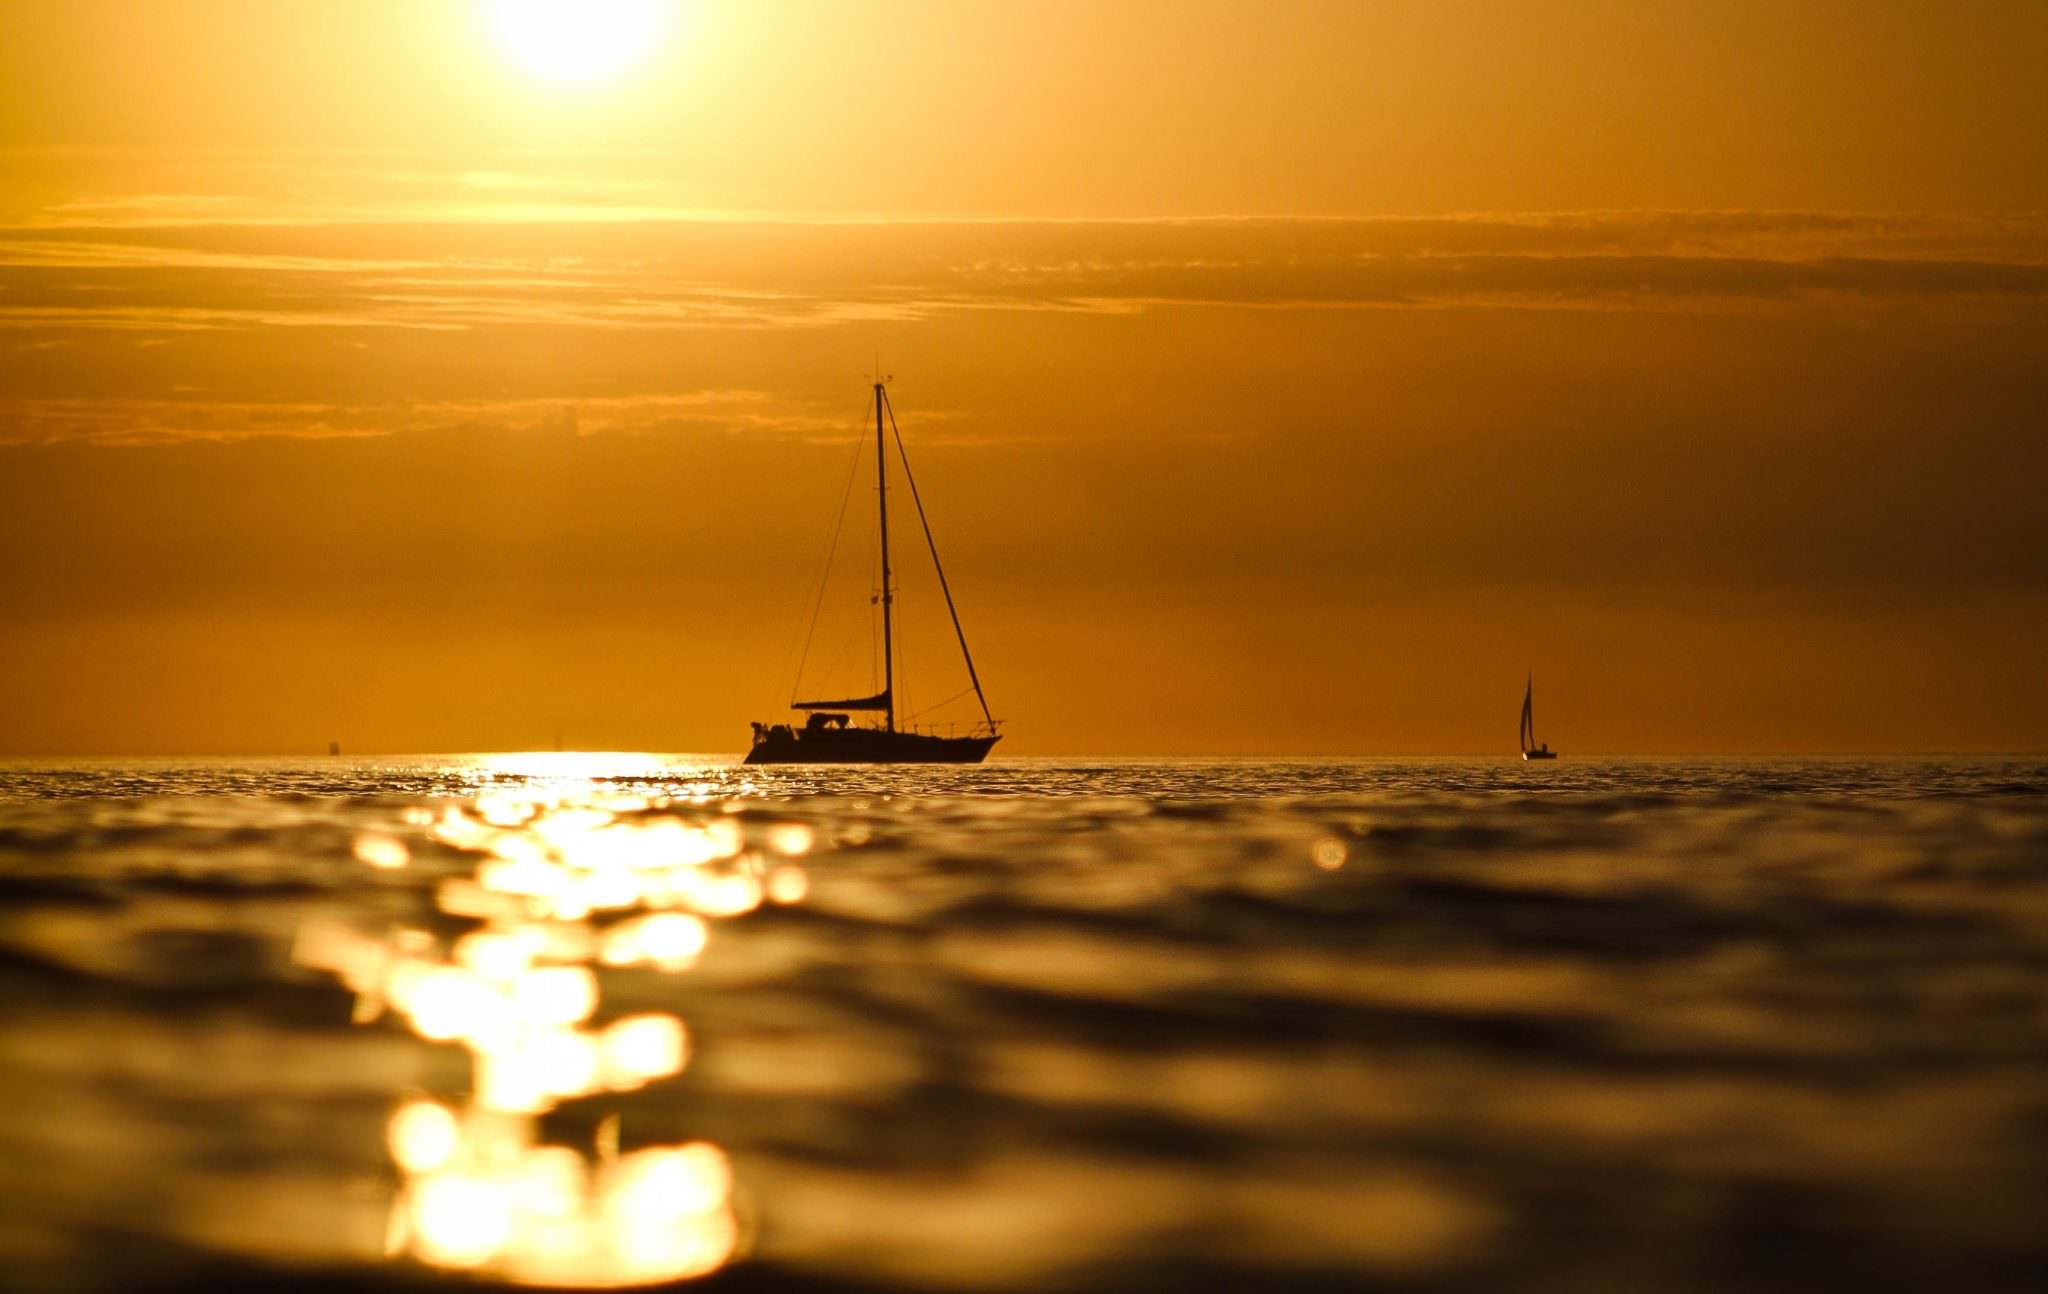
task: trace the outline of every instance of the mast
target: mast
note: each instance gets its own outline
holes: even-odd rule
[[[884,385],[878,376],[874,387],[876,430],[878,492],[880,525],[881,594],[884,654],[884,684],[883,695],[886,700],[886,730],[894,732],[892,588],[889,554],[887,512],[886,445],[884,434]]]

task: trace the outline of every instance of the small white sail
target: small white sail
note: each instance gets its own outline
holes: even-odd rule
[[[1533,675],[1531,675],[1526,690],[1520,718],[1518,737],[1520,748],[1525,752],[1534,748],[1533,716]]]

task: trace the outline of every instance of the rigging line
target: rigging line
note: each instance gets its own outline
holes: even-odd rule
[[[815,686],[817,694],[828,694],[841,690],[832,684],[831,680],[843,677],[842,665],[857,658],[858,633],[862,626],[856,621],[846,625],[836,645],[830,637],[821,645],[820,658],[822,663],[819,675],[821,682]],[[849,692],[857,690],[857,679],[848,683],[845,690]],[[830,652],[821,651],[823,647],[833,647]]]
[[[905,474],[929,549],[973,689],[984,713],[985,721],[993,728],[995,723],[979,681],[964,634],[929,524],[914,479],[902,438],[893,413],[893,405],[884,393],[884,402]]]
[[[870,693],[878,693],[881,689],[881,680],[878,670],[881,660],[880,637],[880,617],[887,614],[886,604],[882,603],[878,594],[874,592],[878,581],[879,556],[871,550],[870,557],[870,615],[869,619],[870,637]]]
[[[967,695],[975,690],[972,686],[962,689],[951,696],[911,715],[912,719],[921,718],[925,715],[943,709],[946,705]]]
[[[796,700],[801,690],[801,682],[815,635],[837,547],[841,536],[854,482],[857,478],[865,437],[863,425],[862,434],[855,436],[853,458],[822,571],[820,575],[809,626],[804,637],[802,653],[792,682],[791,699]]]
[[[842,668],[843,663],[855,658],[859,630],[862,626],[857,621],[847,625],[833,650],[822,658],[820,691],[828,694],[839,689],[831,685],[830,680],[843,677]],[[857,689],[857,679],[846,687],[849,692]]]

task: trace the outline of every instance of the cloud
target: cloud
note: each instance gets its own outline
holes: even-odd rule
[[[323,439],[484,430],[514,433],[541,431],[579,435],[676,433],[844,439],[848,420],[839,410],[825,412],[762,390],[708,389],[664,394],[596,397],[432,400],[397,403],[334,404],[309,401],[223,399],[194,387],[171,399],[97,398],[18,399],[0,404],[0,447],[72,443],[120,446],[233,441],[270,436]],[[926,413],[923,421],[943,421],[943,414]]]
[[[661,222],[615,228],[584,225],[236,226],[202,223],[168,229],[16,230],[0,240],[0,326],[16,329],[246,328],[289,324],[437,329],[524,325],[596,328],[805,327],[928,320],[969,309],[1125,313],[1169,306],[1364,308],[1428,307],[1782,309],[1789,305],[1947,300],[2035,303],[2048,295],[2048,222],[1972,217],[1648,212],[1389,220],[853,223]]]
[[[1814,317],[1838,324],[1925,312],[1999,332],[2025,331],[2048,301],[2048,218],[1773,212],[1583,212],[1369,220],[810,222],[667,221],[648,224],[228,224],[210,221],[153,227],[0,230],[0,437],[16,443],[77,439],[111,444],[274,435],[361,436],[467,424],[523,428],[569,406],[586,432],[718,431],[798,437],[836,434],[842,418],[828,384],[860,373],[873,338],[935,357],[963,330],[1077,340],[1094,324],[1193,310],[1253,326],[1246,316],[1455,310],[1499,317],[1515,314]],[[994,444],[1030,434],[1015,418],[948,425],[955,440]]]

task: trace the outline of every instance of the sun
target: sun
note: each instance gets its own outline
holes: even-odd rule
[[[483,8],[496,43],[510,60],[544,81],[561,86],[588,86],[611,78],[651,52],[665,25],[671,0],[483,0]]]

